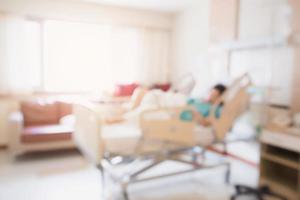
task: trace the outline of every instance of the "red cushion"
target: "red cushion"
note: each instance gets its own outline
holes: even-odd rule
[[[72,135],[73,129],[71,126],[61,125],[45,125],[43,126],[35,126],[25,127],[22,133],[21,138],[21,142],[24,143],[33,143],[61,141],[71,140],[72,139]]]
[[[136,88],[140,86],[139,85],[134,83],[132,84],[120,84],[115,86],[114,96],[131,96]]]
[[[21,102],[21,112],[23,113],[24,119],[24,125],[27,126],[43,125],[48,124],[54,124],[59,123],[58,112],[58,103],[44,100],[39,100],[37,101],[27,101]]]
[[[153,89],[159,89],[166,92],[167,91],[171,88],[171,84],[169,83],[165,83],[167,84],[154,84],[152,88]]]

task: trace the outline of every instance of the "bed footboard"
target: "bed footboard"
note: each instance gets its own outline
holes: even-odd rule
[[[100,113],[98,112],[96,107],[90,104],[80,105],[74,105],[74,112],[76,120],[75,125],[75,129],[73,137],[77,146],[84,156],[96,165],[100,163],[103,154],[104,148],[101,137],[100,132],[101,134],[101,122]]]
[[[145,111],[141,113],[140,120],[140,126],[142,130],[144,138],[158,140],[163,141],[185,145],[190,145],[192,146],[196,144],[196,141],[194,137],[194,131],[196,124],[195,120],[186,121],[181,119],[181,114],[184,112],[189,111],[193,112],[193,108],[188,106],[185,107],[165,108],[154,109]]]

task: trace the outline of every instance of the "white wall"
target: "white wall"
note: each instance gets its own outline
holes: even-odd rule
[[[173,38],[173,68],[172,79],[176,82],[179,78],[187,73],[192,73],[197,79],[202,84],[207,84],[207,78],[210,72],[208,64],[208,56],[207,52],[209,43],[209,0],[202,0],[200,1],[195,1],[194,5],[184,10],[176,16],[174,25]]]
[[[257,49],[250,49],[241,51],[237,51],[232,54],[231,61],[231,73],[234,77],[246,71],[252,74],[254,83],[260,86],[266,86],[271,89],[272,93],[268,100],[270,102],[275,104],[286,105],[290,105],[291,96],[293,65],[293,50],[287,46],[283,46],[279,47],[272,47]],[[240,8],[239,29],[239,40],[244,41],[254,40],[266,38],[282,37],[289,33],[289,6],[287,0],[241,0]]]
[[[274,35],[280,35],[288,33],[289,26],[286,18],[289,12],[288,0],[240,0],[240,6],[239,29],[239,39],[243,40],[250,39],[254,39],[260,37],[268,37]]]

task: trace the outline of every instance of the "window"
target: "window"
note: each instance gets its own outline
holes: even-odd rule
[[[25,20],[19,17],[13,17],[9,16],[2,19],[0,19],[0,85],[0,92],[6,93],[7,92],[19,92],[30,91],[33,89],[39,89],[41,81],[41,37],[40,33],[41,28],[39,23],[35,21]]]
[[[76,23],[53,21],[46,21],[44,32],[45,42],[44,51],[45,55],[44,86],[47,91],[93,91],[106,88],[111,84],[111,75],[109,67],[110,41],[109,34],[110,28],[102,25]]]
[[[117,83],[123,83],[142,82],[141,77],[146,80],[145,76],[152,76],[154,80],[160,79],[165,82],[166,72],[164,69],[168,67],[168,55],[166,52],[169,46],[169,33],[165,31],[155,30],[147,30],[135,27],[121,26],[113,26],[98,24],[77,23],[61,21],[46,21],[44,25],[44,56],[45,60],[44,65],[44,86],[47,91],[63,91],[76,92],[80,91],[89,92],[97,92],[110,89]],[[156,34],[148,34],[153,32]]]
[[[0,91],[4,93],[8,92],[31,91],[41,90],[59,92],[98,92],[111,89],[115,84],[122,83],[131,83],[135,82],[147,85],[168,81],[169,63],[170,32],[164,29],[117,25],[81,23],[66,21],[32,19],[25,19],[21,17],[15,17],[9,16],[0,19]]]

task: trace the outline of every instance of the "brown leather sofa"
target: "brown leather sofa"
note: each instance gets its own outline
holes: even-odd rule
[[[56,101],[51,101],[43,99],[44,100],[26,101],[20,102],[20,111],[12,114],[9,120],[10,140],[9,147],[14,156],[28,152],[39,151],[54,150],[70,148],[74,148],[75,146],[72,139],[72,135],[74,128],[74,124],[70,119],[68,124],[65,122],[69,120],[63,120],[65,118],[72,119],[72,105],[68,103]]]

